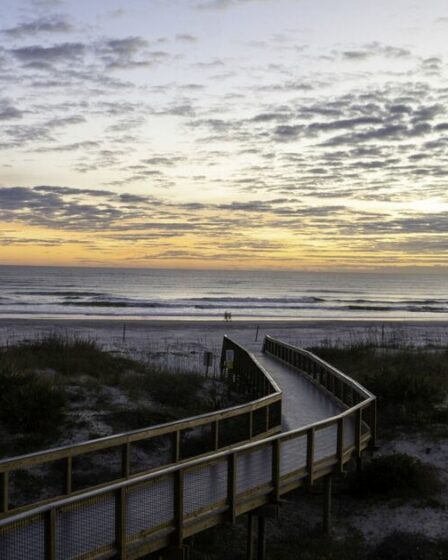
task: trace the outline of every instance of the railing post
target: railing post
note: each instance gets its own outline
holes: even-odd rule
[[[180,458],[180,430],[176,430],[173,435],[173,462],[175,463],[179,462]]]
[[[377,429],[376,425],[377,421],[377,404],[376,399],[374,399],[371,404],[370,424],[371,434],[371,440],[370,445],[371,449],[376,447],[377,433]]]
[[[356,410],[355,417],[355,441],[356,457],[358,460],[361,455],[361,447],[362,425],[362,409],[360,408]]]
[[[211,423],[211,441],[212,449],[215,451],[219,449],[219,420],[217,420]]]
[[[337,419],[337,451],[338,467],[340,472],[343,472],[344,447],[344,417]]]
[[[44,541],[45,555],[44,553],[45,560],[56,560],[56,510],[53,508],[45,512],[44,522],[45,526],[45,536]]]
[[[306,431],[307,437],[307,455],[306,466],[308,474],[308,482],[311,487],[314,482],[314,450],[315,430],[313,426]]]
[[[69,496],[72,492],[72,471],[73,461],[72,456],[67,456],[64,462],[64,486],[65,494]]]
[[[121,469],[122,477],[124,478],[128,478],[130,474],[130,444],[131,443],[127,442],[126,443],[122,445],[121,452]]]
[[[253,409],[251,409],[249,413],[249,439],[251,440],[253,437]]]
[[[273,494],[273,499],[275,503],[278,503],[280,499],[280,476],[281,472],[280,468],[281,462],[281,440],[277,439],[273,441],[272,454],[272,472]]]
[[[126,556],[126,488],[122,487],[115,491],[115,539],[118,559],[123,560]]]
[[[228,455],[228,490],[227,488],[229,511],[229,519],[231,523],[235,523],[236,517],[236,472],[237,458],[235,453],[231,453],[233,454]]]
[[[6,513],[9,508],[9,472],[2,472],[0,475],[0,513]]]

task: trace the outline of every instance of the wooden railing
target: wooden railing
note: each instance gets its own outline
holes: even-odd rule
[[[227,381],[229,388],[244,394],[250,398],[249,402],[229,408],[173,422],[80,443],[11,458],[0,460],[0,519],[12,514],[65,496],[69,496],[141,474],[183,461],[195,456],[201,456],[243,442],[263,438],[281,430],[281,392],[273,379],[254,359],[248,352],[225,336],[222,355],[231,350],[235,356],[234,367],[228,368],[221,364],[221,377]],[[44,498],[40,496],[23,504],[11,501],[11,487],[14,486],[14,494],[19,496],[25,492],[21,487],[20,480],[26,490],[27,474],[45,484],[45,478],[53,492]],[[98,481],[98,475],[93,474],[94,480],[88,481],[84,473],[96,463],[104,471],[106,465],[105,480]],[[196,436],[196,440],[192,445],[192,436]]]
[[[132,560],[169,546],[181,548],[185,539],[205,529],[226,521],[234,521],[237,516],[269,503],[278,503],[279,497],[304,483],[311,485],[318,479],[334,472],[340,472],[348,461],[374,442],[375,426],[375,397],[360,385],[312,354],[269,338],[265,340],[264,351],[307,374],[312,380],[344,403],[345,410],[336,416],[284,433],[216,452],[206,457],[196,458],[169,467],[51,503],[0,521],[0,548],[4,553],[5,560],[75,558],[119,558]],[[239,373],[244,375],[237,362],[244,354],[239,346],[233,357],[236,383]],[[232,342],[225,341],[223,365],[225,361],[225,350],[232,349]]]

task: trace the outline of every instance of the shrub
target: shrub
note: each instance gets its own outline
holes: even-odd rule
[[[366,342],[365,344],[355,344],[345,347],[324,346],[311,349],[316,354],[359,381],[377,396],[380,410],[379,421],[384,420],[389,426],[409,422],[425,423],[440,413],[437,406],[445,401],[448,391],[448,351],[421,348],[417,349],[407,348],[377,348]]]
[[[395,532],[391,534],[382,541],[371,556],[372,560],[441,560],[448,557],[448,541],[440,542],[432,541],[423,535],[418,533]]]
[[[66,402],[65,393],[60,389],[52,385],[49,381],[39,378],[36,374],[15,372],[1,367],[0,372],[0,421],[9,429],[26,434],[38,434],[46,436],[57,431],[65,419],[65,408]]]
[[[85,374],[95,377],[107,376],[109,379],[128,369],[141,371],[145,368],[137,361],[115,356],[108,352],[101,349],[95,340],[67,335],[52,334],[45,337],[28,342],[23,342],[4,349],[0,352],[0,362],[6,365],[22,371],[29,371],[39,369],[51,368],[64,375]]]
[[[352,483],[352,491],[362,497],[377,496],[388,498],[427,497],[439,492],[441,485],[436,469],[406,454],[398,453],[390,455],[379,456],[367,463],[361,472],[353,476]]]
[[[142,385],[156,401],[168,406],[183,408],[185,409],[194,408],[198,409],[197,403],[199,390],[202,386],[204,378],[199,374],[188,372],[173,372],[161,370],[150,370],[142,379]]]

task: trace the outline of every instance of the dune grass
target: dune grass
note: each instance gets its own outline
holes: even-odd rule
[[[429,498],[439,493],[442,487],[440,479],[436,469],[431,465],[424,463],[416,458],[403,453],[394,454],[375,457],[365,464],[361,472],[353,474],[350,478],[350,490],[355,496],[363,498],[388,499]]]
[[[320,357],[362,383],[378,397],[379,423],[389,426],[417,424],[421,426],[431,422],[445,422],[448,418],[448,349],[438,348],[415,348],[402,344],[378,346],[376,339],[352,343],[346,346],[338,346],[326,344],[308,349]]]
[[[78,438],[80,433],[85,434],[83,439],[141,428],[209,411],[220,405],[227,406],[227,402],[220,403],[216,396],[216,390],[204,377],[196,373],[166,370],[106,351],[94,340],[57,333],[51,335],[15,344],[0,349],[0,432],[5,442],[0,451],[0,456],[29,452],[56,444],[63,444],[68,436],[71,441]],[[98,432],[98,425],[103,426],[106,433]],[[93,420],[89,429],[89,420],[85,420],[86,415]]]

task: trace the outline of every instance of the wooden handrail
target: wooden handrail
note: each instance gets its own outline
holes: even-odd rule
[[[234,519],[239,515],[268,503],[276,502],[281,495],[305,483],[311,484],[332,472],[339,472],[348,461],[370,445],[375,436],[375,397],[360,385],[345,383],[347,377],[310,353],[286,345],[270,349],[281,354],[281,360],[302,371],[325,389],[349,401],[343,387],[354,389],[360,400],[351,406],[346,405],[342,412],[332,417],[288,432],[270,436],[262,440],[243,444],[202,457],[196,458],[126,480],[110,484],[105,488],[99,488],[37,507],[30,511],[13,515],[0,521],[0,538],[26,523],[45,519],[49,530],[44,533],[45,550],[49,551],[43,558],[50,559],[54,540],[54,529],[57,525],[59,517],[69,511],[82,511],[93,499],[110,498],[118,501],[114,511],[115,540],[107,543],[100,548],[91,548],[86,558],[99,558],[107,552],[117,554],[121,558],[135,559],[170,545],[181,546],[184,539],[214,525]],[[174,506],[172,519],[156,526],[150,526],[147,530],[129,534],[123,529],[127,501],[134,491],[167,479],[169,488],[167,495],[172,496]],[[226,474],[225,500],[211,497],[206,504],[193,512],[185,513],[185,492],[188,487],[188,474],[219,465],[224,465]],[[240,461],[249,456],[249,465],[253,465],[255,475],[259,470],[261,462],[253,463],[258,452],[269,452],[272,460],[268,464],[268,479],[254,480],[254,484],[247,489],[238,490],[238,478]],[[281,453],[290,442],[299,439],[304,442],[306,452],[302,462],[283,471],[282,466],[286,456]],[[316,452],[320,430],[334,426],[337,441],[336,452],[330,451],[322,457]],[[345,442],[344,432],[349,423],[354,423],[354,441]],[[296,361],[300,355],[310,360],[304,371]],[[329,383],[330,379],[341,381],[342,395],[334,383]],[[374,411],[365,419],[364,411]],[[270,353],[268,340],[264,350]],[[278,345],[283,343],[270,339],[272,343]]]
[[[74,458],[91,452],[117,449],[121,450],[121,466],[119,480],[136,475],[131,473],[130,464],[131,444],[158,437],[172,435],[175,439],[173,457],[173,463],[180,462],[181,432],[210,424],[214,432],[214,445],[206,454],[225,446],[219,446],[220,423],[231,418],[241,417],[260,409],[265,409],[268,418],[269,407],[276,403],[281,403],[281,391],[270,375],[257,361],[255,357],[237,343],[225,336],[223,342],[223,354],[226,348],[232,348],[250,364],[253,364],[253,372],[247,371],[247,379],[244,379],[241,371],[233,371],[247,384],[239,383],[238,389],[251,394],[256,393],[257,398],[246,403],[180,420],[76,444],[63,446],[51,449],[0,460],[0,519],[14,511],[28,509],[36,505],[39,501],[14,508],[9,508],[9,488],[10,474],[18,470],[54,462],[61,461],[65,480],[63,493],[52,498],[52,500],[65,495],[78,494],[87,488],[75,492],[74,488],[72,463]],[[276,426],[267,427],[255,436],[251,433],[240,441],[263,437],[281,429],[280,423]],[[267,383],[259,384],[251,383],[251,375],[264,378]],[[90,488],[105,486],[93,484]],[[144,471],[157,470],[158,467]],[[252,390],[256,385],[257,391]],[[108,484],[115,480],[111,479]]]

